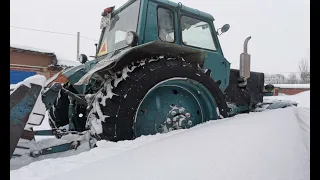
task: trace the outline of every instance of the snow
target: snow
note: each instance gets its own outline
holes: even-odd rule
[[[310,89],[309,91],[305,91],[297,94],[295,95],[291,95],[275,96],[268,96],[264,97],[264,101],[269,100],[269,99],[272,100],[276,99],[288,101],[294,101],[298,103],[298,107],[310,108]]]
[[[292,89],[297,88],[308,89],[310,88],[310,84],[271,84],[275,87],[282,88],[294,88]]]
[[[42,75],[36,75],[29,77],[24,80],[23,83],[25,85],[29,87],[31,87],[30,83],[39,85],[43,86],[44,85],[46,81],[46,77]]]
[[[22,84],[23,84],[28,87],[31,88],[31,87],[30,83],[39,85],[44,86],[44,85],[46,81],[46,77],[42,75],[35,75],[27,78],[23,81],[16,84],[10,84],[10,94],[18,87]]]
[[[89,178],[98,180],[103,179],[158,180],[196,179],[243,180],[272,180],[276,179],[287,180],[310,180],[310,126],[309,91],[292,96],[280,96],[267,98],[286,98],[302,103],[297,107],[293,107],[239,115],[221,120],[208,122],[187,130],[179,130],[151,136],[144,136],[131,141],[112,142],[98,141],[98,147],[86,152],[82,149],[78,155],[76,150],[53,155],[55,157],[45,157],[19,169],[9,171],[11,178],[17,180],[54,180],[58,179],[62,180],[69,179],[85,180]],[[72,155],[66,157],[65,154]]]
[[[16,84],[10,84],[10,91],[15,89],[22,83],[18,83]]]
[[[68,66],[68,67],[72,66],[76,66],[81,65],[81,63],[77,61],[66,60],[62,60],[58,58],[57,59],[57,65],[64,66]]]
[[[10,44],[10,47],[19,49],[32,51],[36,52],[45,53],[55,53],[53,52],[48,50],[36,48],[27,46],[20,45],[14,44]]]

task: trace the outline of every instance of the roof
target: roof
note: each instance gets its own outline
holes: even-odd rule
[[[25,51],[35,52],[38,53],[47,54],[54,55],[54,52],[47,50],[35,48],[27,46],[18,45],[14,44],[10,44],[10,47],[16,50]]]
[[[211,14],[201,11],[200,10],[189,7],[181,3],[182,6],[181,9],[194,14],[211,20],[212,20],[213,22],[214,18]],[[158,1],[160,3],[161,3],[172,6],[173,7],[178,7],[179,4],[170,0],[155,0]]]
[[[67,60],[66,59],[61,57],[61,56],[54,52],[49,50],[41,49],[27,46],[12,44],[10,44],[10,47],[16,50],[21,51],[26,51],[36,53],[38,53],[46,55],[53,56],[55,57],[56,61],[53,62],[52,66],[57,66],[66,67],[77,66],[81,64],[81,63],[77,61]]]

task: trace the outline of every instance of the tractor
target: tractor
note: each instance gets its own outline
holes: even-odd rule
[[[276,103],[263,103],[263,96],[270,94],[273,88],[270,84],[265,89],[264,80],[264,73],[250,71],[250,57],[247,46],[251,36],[247,37],[244,42],[244,49],[240,56],[240,69],[230,69],[230,63],[224,56],[218,37],[230,28],[229,23],[216,30],[213,16],[204,12],[176,3],[166,0],[130,0],[119,8],[111,7],[103,9],[100,26],[101,33],[94,60],[88,61],[87,55],[81,54],[79,60],[81,65],[65,69],[46,81],[37,84],[31,81],[27,85],[22,83],[19,87],[11,91],[10,96],[11,156],[21,156],[15,150],[22,147],[21,138],[31,140],[37,135],[54,135],[58,138],[71,133],[77,133],[80,137],[85,135],[89,137],[90,148],[96,147],[96,142],[102,140],[113,141],[132,140],[141,136],[168,132],[180,129],[187,129],[210,120],[217,120],[233,116],[242,113],[247,113],[264,109],[288,107],[297,104],[284,102]],[[40,150],[29,153],[34,157],[44,154],[59,152],[75,148],[81,143],[78,139],[69,143]],[[46,131],[32,131],[33,127],[41,124],[47,110],[49,121],[52,130]],[[68,81],[62,84],[54,81],[61,76]]]

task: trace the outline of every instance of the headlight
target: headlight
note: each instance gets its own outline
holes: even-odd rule
[[[127,45],[132,46],[136,45],[138,41],[138,36],[135,32],[131,31],[129,31],[128,33],[127,31],[126,38],[125,40]]]
[[[84,54],[80,54],[78,61],[83,64],[88,61],[88,59],[86,55]]]

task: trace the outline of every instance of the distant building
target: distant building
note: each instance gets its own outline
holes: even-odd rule
[[[81,63],[74,61],[62,60],[53,52],[45,50],[29,47],[17,45],[10,45],[10,84],[15,84],[22,81],[28,77],[38,74],[44,75],[45,77],[49,78],[66,67],[79,65]],[[59,82],[59,78],[57,81]]]
[[[284,84],[285,82],[285,76],[281,74],[265,74],[265,83],[268,84]]]
[[[284,95],[294,95],[305,91],[309,91],[310,89],[310,84],[273,84],[274,88],[273,96]]]

